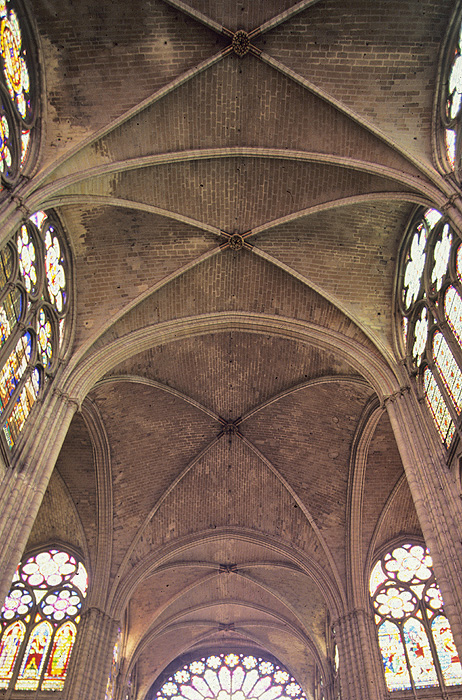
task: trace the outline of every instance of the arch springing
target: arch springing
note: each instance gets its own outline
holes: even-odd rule
[[[43,395],[57,369],[59,356],[63,351],[69,305],[69,268],[68,257],[61,225],[53,212],[39,211],[21,225],[12,238],[0,252],[0,414],[3,444],[11,451],[15,446],[36,400]]]
[[[26,691],[47,690],[54,691],[63,689],[69,662],[76,636],[83,603],[87,593],[88,581],[87,573],[83,564],[67,551],[51,548],[27,558],[20,563],[14,575],[11,587],[0,613],[0,688]]]
[[[370,594],[375,615],[379,645],[383,660],[385,680],[388,690],[392,691],[430,687],[448,687],[462,684],[462,668],[454,642],[449,622],[445,615],[442,597],[434,576],[431,556],[423,545],[407,543],[390,550],[375,564],[370,577]]]
[[[398,309],[401,320],[400,340],[410,375],[417,374],[419,385],[440,437],[445,446],[449,447],[456,432],[460,432],[462,404],[462,250],[461,239],[448,220],[437,210],[420,208],[414,216],[408,229],[400,265],[399,286],[397,291]]]

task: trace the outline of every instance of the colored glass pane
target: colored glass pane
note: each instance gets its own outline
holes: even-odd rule
[[[425,225],[421,222],[417,226],[412,239],[408,254],[404,273],[403,294],[403,303],[407,309],[417,300],[421,286],[423,272],[425,264],[426,254],[427,230]]]
[[[72,622],[65,622],[57,631],[54,638],[51,653],[46,668],[41,687],[41,690],[62,690],[63,688],[70,657],[75,640],[77,630],[75,626]]]
[[[16,621],[5,630],[0,640],[0,689],[7,689],[13,674],[14,667],[18,654],[20,648],[25,636],[25,625],[20,621]]]
[[[455,432],[455,428],[448,408],[437,383],[430,369],[426,368],[423,375],[424,391],[425,399],[429,408],[441,438],[446,445],[449,445]]]
[[[417,545],[404,545],[394,549],[391,553],[387,554],[384,559],[384,563],[385,569],[389,576],[397,579],[403,582],[415,583],[428,580],[432,575],[432,559],[428,552],[424,547]]]
[[[438,615],[433,621],[431,627],[444,680],[446,685],[450,686],[462,684],[462,668],[449,623],[446,617],[442,615]]]
[[[37,281],[36,253],[34,244],[29,234],[27,227],[23,224],[17,237],[17,246],[19,257],[20,270],[23,278],[26,289],[29,292],[34,292]]]
[[[18,584],[11,589],[5,601],[1,611],[1,617],[5,620],[11,620],[16,617],[26,615],[31,609],[34,603],[33,599],[28,590],[20,584]]]
[[[426,307],[423,307],[420,316],[415,323],[414,332],[414,340],[412,353],[414,361],[419,364],[425,351],[428,334],[428,316]]]
[[[202,700],[206,698],[221,700],[244,700],[251,698],[262,700],[273,700],[306,699],[302,688],[286,669],[268,660],[242,654],[231,653],[210,656],[185,665],[164,682],[157,694],[157,698],[164,700],[171,698],[175,700]]]
[[[21,137],[21,166],[23,165],[27,158],[29,150],[30,140],[30,131],[22,130]]]
[[[105,700],[113,700],[115,689],[115,684],[119,666],[119,649],[121,641],[121,630],[119,627],[118,632],[118,636],[115,644],[113,650],[111,669],[107,683],[105,696]],[[186,682],[189,678],[189,673],[182,671],[180,671],[173,675],[177,682]]]
[[[0,44],[3,61],[3,70],[8,91],[17,111],[22,118],[30,118],[31,106],[29,73],[19,20],[14,10],[8,11],[8,0],[0,0]]]
[[[449,225],[447,223],[444,227],[440,237],[437,241],[434,248],[434,264],[431,276],[431,282],[434,284],[436,292],[440,289],[448,268],[449,259],[452,242],[452,236]]]
[[[36,368],[27,380],[3,429],[7,442],[9,448],[12,449],[20,433],[24,426],[26,420],[38,395],[40,388],[40,374]]]
[[[456,257],[456,272],[458,277],[461,282],[462,280],[462,245],[460,245],[457,250]]]
[[[51,363],[53,354],[52,335],[52,328],[51,323],[46,313],[44,308],[41,308],[39,312],[37,324],[38,348],[40,360],[46,369]]]
[[[20,318],[22,309],[22,297],[18,288],[16,288],[7,295],[0,307],[0,347],[2,347],[13,331]]]
[[[19,340],[15,348],[0,371],[0,397],[1,413],[17,386],[28,366],[29,361],[31,357],[32,345],[32,339],[30,333],[26,332]]]
[[[47,288],[51,303],[54,305],[59,314],[62,312],[66,302],[66,278],[63,263],[64,261],[60,245],[53,226],[49,226],[45,234],[45,264],[47,279]]]
[[[75,617],[81,609],[81,599],[74,589],[66,587],[45,596],[41,602],[41,609],[44,616],[51,620],[60,621],[66,618]]]
[[[444,297],[444,309],[445,317],[448,323],[459,343],[462,344],[462,299],[455,287],[451,286],[446,291]]]
[[[452,169],[454,169],[455,164],[456,142],[456,132],[452,129],[445,129],[445,137],[446,153],[447,157]]]
[[[30,636],[24,655],[17,681],[15,685],[15,690],[37,690],[41,674],[52,635],[52,627],[49,622],[43,621],[34,627]]]
[[[376,596],[374,601],[374,605],[379,615],[384,617],[389,616],[396,620],[403,619],[407,614],[411,613],[416,609],[417,601],[412,592],[404,588],[392,585],[388,587]]]
[[[437,223],[442,219],[442,213],[436,209],[432,208],[424,211],[423,217],[427,225],[429,230],[432,230]]]
[[[386,581],[387,577],[382,568],[381,562],[379,560],[374,567],[370,577],[370,584],[369,586],[370,594],[373,595],[379,586]]]
[[[399,630],[396,624],[389,621],[384,621],[380,626],[378,630],[378,639],[384,667],[385,680],[388,690],[393,691],[410,689],[411,687],[409,672],[407,666],[404,649]]]
[[[437,686],[438,682],[434,663],[427,635],[422,622],[412,617],[406,621],[403,627],[403,635],[411,669],[412,677],[416,688],[422,688],[426,687]]]
[[[444,337],[441,332],[436,332],[433,338],[433,359],[439,371],[456,410],[459,414],[462,407],[462,374]]]
[[[55,587],[66,581],[70,580],[77,571],[77,562],[75,558],[68,553],[59,550],[51,549],[28,559],[20,568],[19,572],[21,579],[31,587],[45,589],[51,587]]]
[[[11,250],[9,246],[7,246],[0,252],[0,289],[4,289],[3,288],[10,278],[13,268],[13,258]]]
[[[0,118],[0,172],[4,172],[12,166],[12,159],[11,148],[9,140],[10,133],[10,129],[7,118],[4,113]]]

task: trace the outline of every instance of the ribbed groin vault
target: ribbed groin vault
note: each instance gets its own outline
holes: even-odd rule
[[[441,115],[447,56],[460,26],[459,3],[449,0],[133,0],[0,0],[4,21],[14,4],[34,66],[36,112],[29,151],[18,176],[5,177],[0,198],[0,230],[4,246],[33,213],[41,210],[59,224],[66,256],[67,303],[55,365],[42,353],[38,399],[11,447],[1,433],[3,462],[0,468],[0,594],[7,596],[18,561],[57,549],[88,571],[88,590],[63,576],[66,602],[72,589],[78,611],[74,646],[52,665],[36,649],[37,685],[16,660],[7,679],[5,631],[14,617],[0,619],[0,699],[60,697],[66,700],[151,700],[157,696],[201,700],[179,688],[168,696],[164,680],[191,661],[231,652],[279,663],[297,681],[306,700],[461,699],[461,681],[449,682],[441,660],[435,683],[413,679],[393,689],[383,666],[369,584],[372,568],[388,552],[428,547],[456,645],[462,650],[462,509],[459,470],[460,407],[450,407],[453,434],[443,442],[427,405],[418,364],[404,345],[399,312],[407,229],[414,214],[433,208],[442,213],[455,241],[462,236],[462,202],[458,176],[445,161]],[[50,679],[60,663],[68,669],[64,684]],[[443,307],[434,296],[428,303],[429,318]],[[46,617],[45,598],[36,598],[37,611]],[[421,653],[410,639],[406,658]],[[41,341],[32,323],[31,344]],[[447,653],[457,668],[455,648]]]

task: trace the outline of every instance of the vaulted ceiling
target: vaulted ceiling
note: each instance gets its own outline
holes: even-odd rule
[[[32,8],[40,41],[45,98],[40,162],[22,194],[30,209],[54,207],[63,221],[74,254],[75,334],[65,373],[67,385],[82,405],[67,435],[28,546],[55,541],[75,546],[89,566],[92,603],[126,624],[123,674],[137,664],[141,700],[157,676],[179,653],[214,646],[268,650],[282,661],[312,694],[315,665],[327,673],[332,649],[330,625],[358,595],[367,600],[367,572],[376,551],[396,536],[421,534],[390,423],[383,407],[385,376],[396,376],[394,293],[397,259],[406,223],[417,204],[445,201],[445,184],[432,163],[432,118],[440,49],[454,4],[448,0],[374,1],[308,0],[304,1],[166,0],[100,1],[34,0]],[[252,33],[250,51],[241,58],[232,49],[233,34],[241,29]]]

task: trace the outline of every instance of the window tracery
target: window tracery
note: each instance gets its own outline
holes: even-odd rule
[[[397,296],[399,313],[401,318],[400,341],[410,375],[417,375],[419,385],[439,435],[445,446],[449,447],[456,432],[460,430],[460,415],[462,408],[462,290],[461,282],[462,244],[459,236],[445,217],[438,210],[420,208],[412,220],[407,235],[401,263]]]
[[[35,402],[44,392],[56,370],[58,358],[62,352],[69,307],[68,287],[69,283],[68,260],[61,226],[53,212],[39,211],[22,224],[17,232],[0,253],[0,375],[0,416],[4,443],[10,451],[15,446]]]
[[[248,654],[229,652],[202,657],[180,665],[150,696],[151,700],[202,700],[206,698],[220,700],[306,700],[304,692],[298,683],[284,667],[272,660]]]
[[[0,612],[0,689],[56,691],[63,689],[70,657],[75,640],[83,603],[87,593],[88,579],[84,565],[68,552],[50,548],[28,558],[20,563],[15,573],[9,593]]]
[[[21,0],[0,0],[0,172],[1,185],[13,186],[30,158],[38,107],[37,93],[38,83],[38,65],[32,33],[25,9]]]
[[[379,645],[384,666],[385,681],[389,691],[395,691],[439,686],[443,688],[462,684],[462,668],[454,642],[449,622],[444,614],[443,600],[434,576],[431,557],[427,549],[421,545],[407,543],[397,547],[385,554],[375,565],[370,576],[370,594],[375,615]]]

